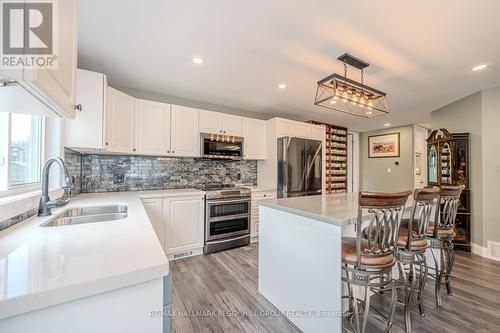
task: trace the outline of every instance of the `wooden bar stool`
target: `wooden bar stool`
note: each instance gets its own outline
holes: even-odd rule
[[[430,248],[440,251],[440,258],[438,259],[434,251],[431,250],[435,265],[433,270],[434,274],[428,273],[435,279],[435,293],[436,303],[438,307],[442,307],[441,285],[445,284],[447,289],[448,295],[452,295],[451,284],[451,274],[455,257],[453,242],[455,235],[454,227],[460,196],[465,186],[440,186],[440,209],[436,209],[434,221],[429,226],[427,230]]]
[[[396,193],[366,192],[359,192],[359,204],[357,220],[355,225],[356,237],[342,237],[343,281],[347,284],[348,296],[343,297],[349,299],[349,319],[351,328],[356,332],[365,333],[370,310],[370,291],[379,292],[391,289],[392,293],[391,305],[386,325],[386,332],[391,330],[397,298],[395,284],[392,278],[392,269],[396,262],[395,255],[397,246],[399,226],[404,212],[405,204],[411,191]],[[368,222],[367,231],[374,237],[363,238],[362,226],[364,221]],[[355,287],[364,288],[364,300],[358,298],[355,294]],[[363,306],[363,321],[360,323],[360,313],[359,308]]]
[[[440,187],[430,187],[432,188],[416,189],[413,196],[414,204],[409,219],[402,222],[402,226],[399,231],[398,244],[398,250],[396,255],[402,287],[404,291],[404,308],[405,328],[406,332],[411,332],[411,307],[418,304],[421,316],[425,315],[423,307],[422,295],[424,290],[427,273],[426,251],[428,247],[427,236],[427,231],[432,213],[438,208]],[[418,293],[417,301],[413,303],[413,295],[415,291]]]

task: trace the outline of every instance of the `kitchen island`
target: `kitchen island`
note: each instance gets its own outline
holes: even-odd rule
[[[341,254],[342,236],[354,236],[354,225],[358,212],[358,192],[351,193],[288,198],[262,202],[259,208],[260,219],[259,242],[259,267],[258,290],[265,297],[295,325],[305,333],[342,332],[342,281]],[[411,207],[412,199],[408,198],[407,208]]]

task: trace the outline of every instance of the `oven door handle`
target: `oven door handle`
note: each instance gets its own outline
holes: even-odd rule
[[[210,206],[222,204],[231,203],[250,203],[251,200],[249,199],[229,199],[227,200],[221,200],[211,201],[207,201],[207,205]]]
[[[208,222],[218,222],[222,221],[231,220],[242,218],[246,218],[250,219],[250,213],[244,213],[242,214],[228,215],[217,217],[210,218],[210,217],[207,218]]]
[[[225,240],[211,241],[207,241],[207,243],[214,244],[216,244],[226,242],[229,240],[227,239],[223,239]],[[242,239],[250,236],[249,235],[248,233],[244,235],[239,237],[231,238],[230,241],[232,241]]]

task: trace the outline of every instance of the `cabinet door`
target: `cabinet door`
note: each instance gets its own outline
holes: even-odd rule
[[[201,110],[200,112],[199,125],[201,133],[207,133],[222,134],[222,119],[219,113],[210,111]]]
[[[241,117],[227,114],[222,114],[222,133],[224,134],[236,136],[242,136],[242,121]]]
[[[156,234],[161,245],[165,252],[164,242],[165,230],[165,224],[162,217],[162,199],[158,198],[159,199],[143,199],[142,201],[147,214],[150,221]]]
[[[325,126],[323,125],[312,125],[312,132],[311,137],[312,139],[321,141],[325,140],[326,132]]]
[[[242,135],[244,139],[244,159],[253,160],[259,160],[266,159],[266,121],[256,119],[246,118],[242,118]]]
[[[197,109],[176,105],[172,105],[171,118],[171,152],[173,156],[200,157],[200,143],[199,120],[199,110]]]
[[[32,68],[10,69],[0,71],[0,77],[4,76],[11,79],[18,81],[20,86],[27,90],[30,93],[26,97],[36,100],[42,100],[44,106],[48,106],[55,113],[64,118],[75,118],[75,89],[77,58],[77,0],[55,1],[53,14],[56,18],[57,24],[53,24],[53,29],[57,29],[55,36],[58,40],[53,44],[58,45],[54,55],[57,56],[57,67],[53,69]],[[13,106],[18,106],[22,113],[27,113],[36,114],[42,111],[31,111],[22,108],[26,101],[17,101]]]
[[[169,198],[163,199],[163,214],[166,225],[165,232],[165,249],[167,253],[171,253],[204,247],[204,201],[203,197],[180,197],[178,198]]]
[[[76,98],[76,103],[82,106],[82,110],[76,113],[75,119],[66,119],[64,122],[64,145],[70,147],[100,149],[104,148],[104,110],[105,92],[107,88],[107,83],[106,76],[102,74],[85,70],[77,69]]]
[[[312,125],[310,124],[299,122],[295,122],[295,136],[297,137],[309,139],[312,138]]]
[[[170,104],[166,104],[162,103],[144,100],[137,100],[137,152],[141,154],[166,156],[170,150]]]
[[[135,145],[136,141],[136,124],[135,99],[132,97],[112,88],[108,88],[108,95],[107,93],[108,103],[105,114],[105,124],[106,150],[113,152],[130,153],[135,153],[136,151]]]
[[[292,137],[296,136],[295,131],[295,122],[291,120],[283,119],[278,119],[277,123],[278,131],[278,137]]]

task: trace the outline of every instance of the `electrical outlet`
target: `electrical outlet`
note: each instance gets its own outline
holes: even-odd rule
[[[119,183],[123,183],[125,180],[125,175],[122,173],[121,173],[117,175],[116,178],[116,182]]]

